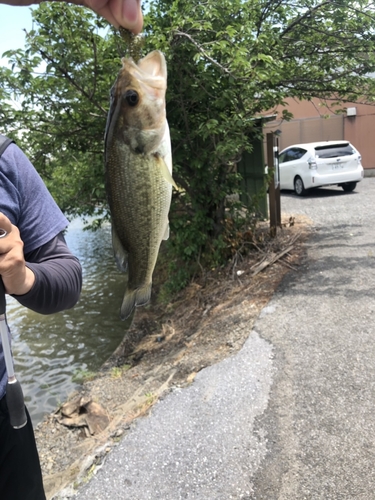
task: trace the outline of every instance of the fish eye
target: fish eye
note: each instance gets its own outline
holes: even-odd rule
[[[139,101],[139,97],[138,93],[134,90],[129,90],[125,93],[124,97],[127,102],[129,106],[133,107],[137,105]]]

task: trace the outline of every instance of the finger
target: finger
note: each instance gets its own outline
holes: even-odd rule
[[[136,34],[142,30],[143,24],[143,18],[140,0],[69,0],[77,4],[82,4],[93,10],[106,19],[117,28],[121,26],[128,29]]]
[[[6,215],[1,212],[0,213],[0,228],[9,233],[12,231],[12,224],[11,222]]]
[[[140,0],[109,0],[108,4],[109,8],[115,19],[118,26],[121,26],[128,29],[136,34],[142,30],[143,24],[143,18],[141,9]]]
[[[7,232],[6,237],[0,238],[0,255],[4,260],[4,255],[16,249],[21,252],[23,248],[23,242],[22,242],[18,228],[12,225],[8,230],[3,229]]]
[[[109,5],[106,5],[103,7],[95,10],[99,15],[106,19],[109,23],[113,25],[114,27],[119,28],[119,25],[108,6]]]

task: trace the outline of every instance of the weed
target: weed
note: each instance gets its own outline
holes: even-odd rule
[[[82,384],[88,381],[92,380],[96,377],[96,373],[92,371],[86,370],[76,370],[73,375],[72,377],[72,381],[79,384]]]
[[[146,400],[146,404],[147,406],[151,406],[156,400],[158,396],[150,392],[149,393],[145,393]]]
[[[131,365],[127,364],[126,364],[119,367],[113,367],[111,371],[111,374],[112,378],[119,378],[127,371],[131,368]]]

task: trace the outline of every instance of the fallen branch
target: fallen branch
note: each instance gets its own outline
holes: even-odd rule
[[[293,246],[292,244],[285,249],[277,254],[271,254],[264,259],[255,269],[252,273],[252,276],[255,276],[269,266],[273,264],[280,259],[286,254],[292,250]]]
[[[297,268],[288,263],[286,260],[280,260],[280,263],[285,266],[294,271],[297,271]]]

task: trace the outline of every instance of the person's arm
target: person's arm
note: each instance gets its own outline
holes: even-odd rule
[[[121,26],[128,29],[136,34],[142,30],[143,22],[140,0],[54,0],[57,1],[65,1],[68,3],[72,3],[85,6],[89,8],[106,19],[117,28]],[[0,3],[16,6],[28,6],[36,4],[40,4],[42,0],[0,0]]]
[[[75,305],[78,300],[81,291],[82,283],[82,271],[78,259],[71,253],[66,244],[63,234],[61,233],[49,242],[43,245],[37,249],[25,255],[25,261],[26,267],[32,271],[35,277],[35,280],[30,290],[26,293],[22,295],[13,295],[21,304],[34,311],[43,314],[50,314],[71,308]]]

